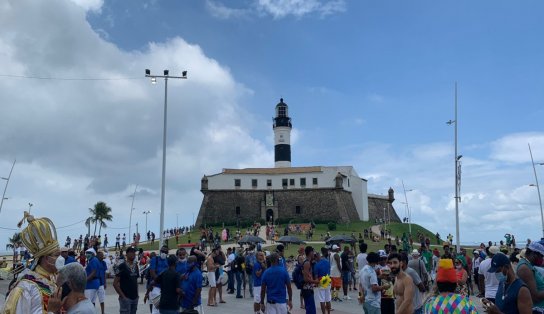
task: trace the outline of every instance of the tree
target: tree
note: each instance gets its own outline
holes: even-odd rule
[[[102,228],[107,228],[105,221],[111,221],[113,217],[111,214],[112,209],[104,202],[100,201],[95,204],[93,208],[89,208],[91,216],[87,220],[85,225],[90,226],[91,222],[95,224],[94,233],[92,234],[96,235],[96,229],[98,225],[100,225],[99,232],[99,236]],[[87,221],[89,222],[87,225]]]
[[[15,248],[17,244],[21,242],[21,233],[16,231],[12,237],[8,239],[8,243],[6,246],[6,250],[13,249]]]
[[[95,221],[94,222],[94,217],[92,216],[90,217],[88,217],[85,221],[85,225],[88,229],[87,237],[88,236],[90,236],[90,225],[94,223]]]

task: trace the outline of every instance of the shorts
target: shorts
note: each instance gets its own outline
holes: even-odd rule
[[[347,284],[348,282],[349,284],[350,280],[351,272],[347,271],[344,271],[341,273],[342,277],[342,282]]]
[[[254,303],[260,303],[261,301],[261,286],[260,286],[255,287],[254,285],[253,289]]]
[[[210,289],[211,288],[215,288],[216,287],[216,283],[215,272],[208,272],[207,275],[208,280]]]
[[[104,286],[102,285],[98,288],[97,294],[99,302],[100,303],[104,303],[105,299],[105,295],[106,295]]]
[[[273,304],[269,303],[266,303],[266,307],[265,312],[267,314],[286,314],[288,313],[287,308],[287,304],[285,303],[277,303]]]
[[[331,277],[331,287],[334,288],[341,288],[342,286],[342,281],[341,277]]]
[[[330,302],[332,298],[331,295],[331,291],[330,287],[326,287],[328,288],[318,288],[316,291],[317,298],[320,303],[329,302]]]
[[[93,304],[94,302],[95,304],[98,293],[98,289],[85,289],[84,294],[87,299],[89,299]]]

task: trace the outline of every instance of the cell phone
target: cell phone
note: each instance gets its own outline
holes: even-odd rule
[[[490,307],[493,303],[487,299],[485,298],[481,298],[481,302],[484,308],[486,308]]]

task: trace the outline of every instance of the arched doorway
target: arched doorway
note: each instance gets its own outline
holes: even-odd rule
[[[266,215],[266,221],[269,222],[273,222],[274,220],[274,214],[273,210],[269,208],[268,210],[267,208]]]

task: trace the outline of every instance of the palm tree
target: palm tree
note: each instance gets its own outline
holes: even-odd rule
[[[8,243],[6,246],[6,250],[7,250],[15,248],[16,245],[21,242],[21,233],[16,231],[12,237],[8,239]]]
[[[100,226],[99,231],[99,235],[100,235],[102,227],[107,228],[105,221],[111,221],[113,217],[112,217],[111,213],[112,209],[104,202],[100,201],[95,204],[93,208],[89,208],[90,214],[91,212],[91,217],[88,218],[89,222],[88,226],[90,226],[90,222],[95,224],[94,235],[96,235],[96,228],[99,223]]]
[[[90,225],[95,222],[93,216],[89,217],[85,220],[85,225],[88,229],[87,237],[88,236],[90,236]]]

